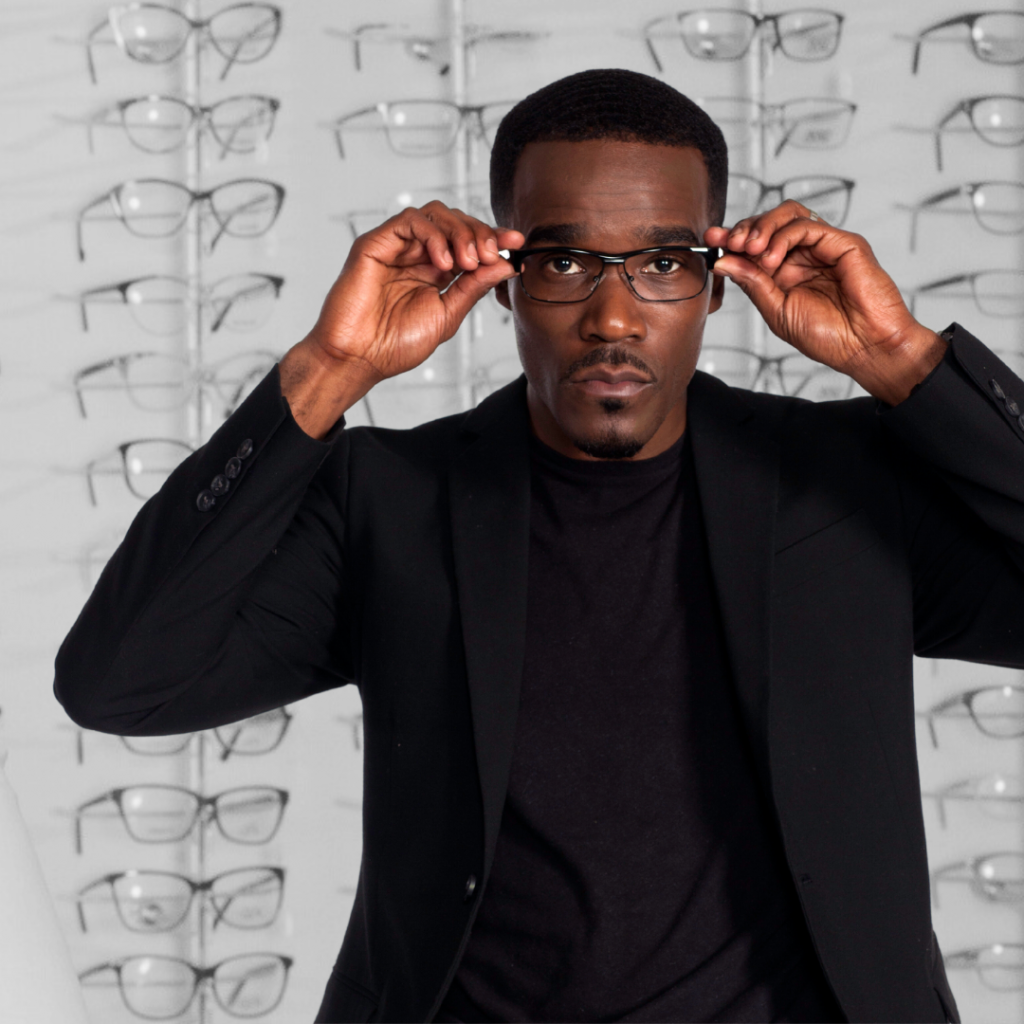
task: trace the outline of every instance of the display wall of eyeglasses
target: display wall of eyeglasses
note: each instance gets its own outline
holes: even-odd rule
[[[198,736],[138,740],[84,733],[70,725],[50,693],[54,652],[143,499],[238,406],[282,353],[308,330],[355,237],[402,209],[437,198],[490,220],[486,169],[495,127],[514,101],[555,78],[589,67],[625,67],[659,76],[703,104],[723,128],[731,149],[728,221],[795,197],[830,221],[866,235],[923,320],[939,330],[957,318],[1024,375],[1024,6],[1010,3],[988,13],[948,0],[826,0],[816,9],[733,0],[685,6],[657,0],[498,4],[495,0],[386,0],[373,9],[331,1],[110,3],[57,0],[0,9],[0,317],[0,420],[7,439],[1,465],[0,746],[50,885],[93,1020],[312,1020],[347,923],[359,867],[362,731],[358,693],[339,691]],[[964,1018],[1000,1022],[1024,1018],[1024,679],[1019,672],[930,660],[916,665],[920,766],[937,930]],[[457,335],[417,370],[376,387],[348,420],[402,428],[471,406],[520,373],[508,313],[488,296]],[[824,401],[857,393],[849,381],[803,358],[766,332],[742,295],[729,285],[725,306],[708,321],[700,367],[736,385]]]

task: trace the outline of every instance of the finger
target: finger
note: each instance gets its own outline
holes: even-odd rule
[[[452,321],[458,323],[467,315],[472,307],[491,289],[497,284],[514,276],[515,272],[509,262],[501,258],[494,264],[481,264],[476,270],[464,272],[442,293],[441,298]]]
[[[388,266],[394,266],[403,254],[403,249],[413,248],[412,256],[416,258],[415,244],[420,244],[433,265],[441,271],[450,272],[455,268],[455,262],[451,251],[448,237],[440,227],[417,210],[410,208],[388,221],[379,229],[366,235],[363,247],[367,254]],[[392,243],[397,240],[404,244],[398,247]]]
[[[756,255],[762,252],[766,247],[770,238],[784,226],[798,219],[807,219],[811,210],[794,200],[787,200],[778,206],[768,211],[744,219],[738,222],[729,233],[724,243],[719,243],[729,250]]]
[[[715,262],[712,273],[729,278],[749,297],[763,318],[773,329],[780,321],[785,301],[785,295],[770,275],[756,263],[744,256],[727,253]]]
[[[794,249],[800,248],[805,250],[808,264],[834,268],[845,255],[855,253],[869,264],[874,263],[874,257],[869,245],[861,236],[834,228],[822,221],[802,218],[790,222],[776,232],[767,240],[762,252],[756,258],[758,265],[770,274],[774,274]]]

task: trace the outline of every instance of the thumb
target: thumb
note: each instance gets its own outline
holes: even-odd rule
[[[488,291],[501,282],[515,276],[515,271],[507,260],[501,259],[492,265],[481,264],[476,270],[462,272],[441,295],[448,316],[457,324],[461,323],[470,310]]]
[[[750,299],[761,315],[770,326],[778,322],[786,298],[772,277],[751,260],[736,254],[727,254],[716,261],[712,270],[716,275],[723,276],[734,282]]]

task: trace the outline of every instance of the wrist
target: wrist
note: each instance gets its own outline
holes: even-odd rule
[[[865,350],[864,356],[849,375],[870,394],[892,406],[897,405],[908,397],[915,386],[921,383],[944,358],[949,344],[939,334],[914,321],[911,326],[889,340],[886,344]]]

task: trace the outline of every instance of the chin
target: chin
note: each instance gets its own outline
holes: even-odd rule
[[[584,437],[572,437],[572,442],[577,449],[592,458],[612,460],[633,459],[650,439],[638,437],[630,433],[612,428],[602,433]]]

